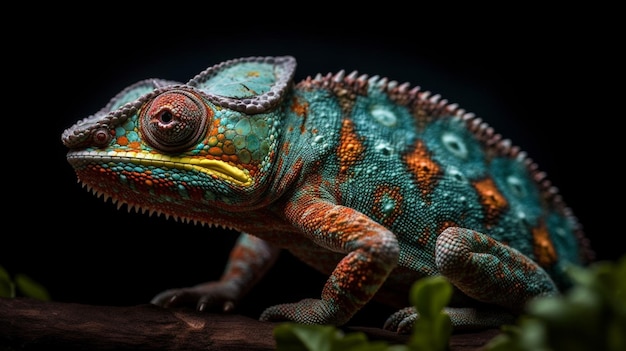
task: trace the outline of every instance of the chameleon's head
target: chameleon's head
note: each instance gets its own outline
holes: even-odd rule
[[[114,202],[155,212],[179,216],[196,208],[204,212],[213,204],[219,208],[239,208],[253,202],[262,189],[274,155],[279,130],[280,104],[291,84],[296,64],[292,56],[280,57],[255,57],[232,60],[210,67],[185,84],[157,79],[144,80],[130,86],[119,93],[99,112],[80,121],[65,131],[62,136],[63,143],[70,149],[66,157],[75,170],[80,181],[96,193],[112,198]],[[195,214],[189,213],[188,219],[200,219]]]

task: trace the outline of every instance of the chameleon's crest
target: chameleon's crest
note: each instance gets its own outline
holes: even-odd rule
[[[249,114],[262,113],[276,106],[282,99],[293,78],[296,66],[295,58],[289,56],[281,57],[253,57],[230,60],[211,67],[199,74],[186,84],[202,91],[210,101],[220,106]]]
[[[67,147],[74,148],[80,148],[92,143],[96,145],[106,145],[110,139],[110,133],[107,126],[113,126],[122,123],[129,117],[135,114],[144,104],[154,97],[170,89],[176,89],[182,86],[187,88],[192,87],[200,91],[203,97],[219,106],[248,114],[254,114],[266,112],[281,102],[289,85],[292,81],[297,63],[291,55],[282,57],[253,57],[230,60],[213,66],[200,73],[185,85],[178,82],[160,79],[148,79],[140,81],[126,88],[112,98],[106,106],[96,113],[78,122],[63,133],[62,140]]]

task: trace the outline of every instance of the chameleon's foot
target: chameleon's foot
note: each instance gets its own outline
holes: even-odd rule
[[[187,288],[171,289],[164,291],[155,296],[151,301],[152,304],[158,305],[166,308],[184,306],[195,305],[198,311],[206,311],[210,310],[215,311],[228,312],[234,309],[237,295],[233,285],[223,282],[211,282]]]
[[[400,334],[409,334],[412,330],[414,323],[418,319],[419,315],[414,307],[407,307],[396,312],[391,315],[386,321],[383,327],[383,329],[399,333]]]
[[[296,303],[282,304],[273,306],[266,309],[261,315],[259,319],[262,321],[283,321],[287,320],[303,324],[318,324],[341,325],[348,321],[349,317],[341,313],[339,308],[331,302],[318,299],[305,299]]]
[[[459,308],[445,307],[444,312],[450,317],[451,323],[455,330],[467,330],[493,328],[497,328],[504,324],[509,324],[513,323],[515,318],[513,314],[507,312],[502,309],[496,308],[491,309],[484,307],[480,309],[474,308]],[[415,322],[419,319],[419,315],[414,307],[407,307],[396,312],[389,317],[385,323],[383,329],[396,332],[400,334],[408,334],[412,332]]]

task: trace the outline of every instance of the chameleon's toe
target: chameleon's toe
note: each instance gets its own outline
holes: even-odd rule
[[[152,299],[151,303],[157,305],[167,308],[185,306],[195,305],[198,311],[206,311],[211,310],[215,311],[228,312],[234,309],[235,303],[237,301],[236,294],[231,285],[221,282],[212,282],[188,288],[173,289],[167,290],[157,295]]]
[[[386,321],[383,327],[383,329],[396,332],[402,334],[407,334],[411,332],[415,322],[419,316],[417,312],[414,307],[407,307],[396,312],[391,315]]]
[[[332,303],[318,299],[305,299],[296,303],[282,304],[273,306],[266,309],[261,315],[259,319],[262,321],[291,321],[304,324],[324,324],[341,325],[348,320],[339,317],[338,309],[333,307]]]
[[[195,303],[196,299],[191,292],[184,288],[179,289],[170,289],[162,292],[155,296],[151,301],[151,303],[162,307],[168,308],[191,304],[191,303]]]

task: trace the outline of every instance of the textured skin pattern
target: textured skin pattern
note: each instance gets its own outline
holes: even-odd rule
[[[408,303],[409,286],[419,278],[442,274],[456,286],[448,312],[456,328],[494,327],[511,320],[530,297],[554,294],[569,286],[563,271],[570,264],[587,264],[593,257],[579,223],[556,190],[528,156],[475,116],[428,92],[379,77],[340,72],[293,82],[296,60],[289,56],[234,59],[211,67],[184,84],[160,79],[143,80],[119,92],[103,109],[68,128],[61,138],[70,151],[66,157],[82,183],[90,190],[122,206],[192,222],[233,228],[242,232],[219,281],[166,291],[153,298],[153,303],[167,307],[194,303],[198,309],[218,308],[230,311],[275,260],[282,248],[329,276],[320,297],[269,307],[259,316],[263,320],[291,320],[304,323],[344,324],[373,297],[398,308],[383,326],[388,329],[407,333],[418,316]]]

